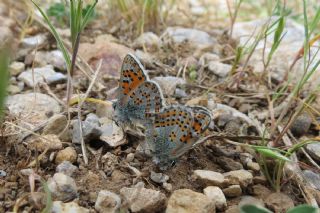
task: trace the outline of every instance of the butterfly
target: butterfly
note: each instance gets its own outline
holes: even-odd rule
[[[117,101],[113,105],[115,112],[115,119],[120,125],[125,126],[131,125],[137,122],[142,122],[147,120],[155,114],[159,113],[164,104],[164,100],[163,95],[159,86],[156,82],[150,80],[144,68],[140,62],[135,56],[131,54],[127,54],[124,59],[122,64],[120,77],[119,86],[117,90]]]
[[[149,126],[146,131],[146,139],[153,152],[155,162],[165,169],[178,158],[194,146],[202,134],[209,126],[212,119],[211,114],[206,108],[198,106],[193,107],[178,105],[173,106],[168,106],[163,108],[160,113],[156,114],[152,126]]]

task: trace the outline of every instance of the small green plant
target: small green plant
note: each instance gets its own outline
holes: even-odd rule
[[[47,15],[50,17],[54,17],[57,21],[59,25],[63,27],[69,24],[68,22],[70,14],[70,10],[69,6],[64,3],[53,3],[55,4],[51,5],[47,11]],[[86,13],[90,12],[89,17],[89,20],[92,20],[96,15],[95,11],[94,9],[91,13],[90,10],[90,9],[92,6],[93,5],[89,4],[82,8],[82,17],[84,17],[88,14]]]
[[[196,67],[194,66],[192,66],[188,68],[189,77],[191,81],[195,81],[197,78],[197,74]]]
[[[263,207],[259,207],[254,205],[247,204],[240,207],[240,213],[272,213],[271,211]],[[286,213],[317,213],[318,211],[318,209],[309,205],[307,205],[303,204],[292,208],[287,211]]]

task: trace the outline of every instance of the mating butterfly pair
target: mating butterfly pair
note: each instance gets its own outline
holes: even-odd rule
[[[146,139],[154,155],[156,161],[161,165],[165,165],[169,164],[187,151],[193,146],[200,136],[208,127],[211,121],[211,116],[209,111],[205,108],[199,106],[195,107],[183,106],[179,105],[171,106],[165,106],[163,95],[159,86],[156,82],[150,80],[139,60],[135,56],[128,54],[124,59],[121,70],[120,82],[118,89],[118,99],[114,104],[116,121],[123,125],[133,124],[137,121],[142,122],[146,128]]]

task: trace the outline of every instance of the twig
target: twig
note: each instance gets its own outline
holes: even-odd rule
[[[88,156],[87,158],[85,143],[83,137],[82,123],[81,118],[81,108],[84,102],[88,96],[94,84],[101,69],[102,61],[101,59],[98,65],[97,69],[93,78],[85,94],[84,98],[80,99],[80,96],[78,95],[79,100],[78,101],[78,118],[80,134],[81,148],[83,156],[84,161],[87,166],[88,162]]]

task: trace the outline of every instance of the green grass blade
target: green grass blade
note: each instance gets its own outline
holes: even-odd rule
[[[248,205],[244,205],[240,207],[240,213],[272,213],[271,211],[263,207],[259,207],[251,204],[246,204]]]
[[[52,210],[53,203],[51,193],[49,189],[46,181],[42,180],[41,179],[41,183],[44,189],[46,196],[46,207],[40,212],[43,213],[50,213]]]
[[[7,93],[6,91],[8,83],[9,75],[8,71],[9,57],[9,53],[8,49],[5,49],[5,48],[0,51],[0,121],[1,121],[3,116],[3,112],[4,104]]]
[[[45,21],[48,25],[53,35],[57,42],[58,46],[62,52],[65,60],[68,66],[68,70],[70,68],[71,64],[71,60],[67,50],[64,45],[60,36],[57,32],[55,28],[52,24],[48,17],[44,12],[39,6],[38,4],[33,1],[35,0],[30,0],[35,6],[39,11],[43,17]]]
[[[291,161],[291,160],[278,152],[271,149],[267,147],[253,147],[257,152],[267,157],[269,157],[273,159],[276,159],[284,161]]]
[[[80,31],[82,31],[85,27],[90,19],[90,17],[92,17],[93,12],[94,14],[94,9],[96,5],[98,2],[98,0],[95,0],[94,4],[90,6],[85,15],[83,18],[82,23],[80,27]]]

